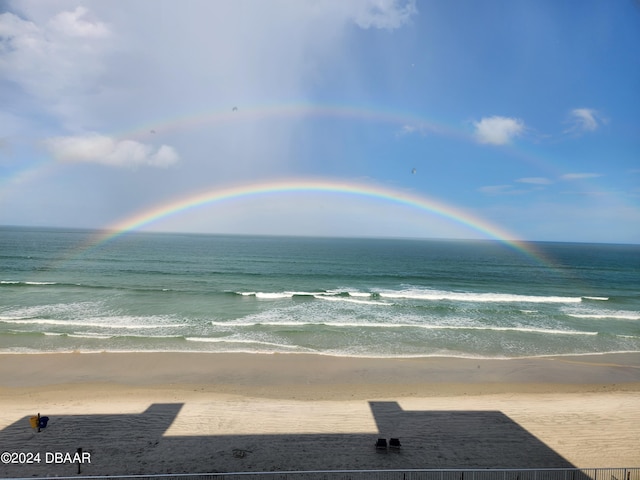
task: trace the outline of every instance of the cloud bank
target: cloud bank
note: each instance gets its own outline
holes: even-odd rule
[[[4,77],[18,87],[20,94],[30,97],[42,112],[55,117],[67,127],[74,128],[77,124],[76,116],[81,109],[79,105],[95,92],[97,80],[104,71],[103,56],[108,53],[112,38],[111,31],[106,23],[92,19],[88,9],[78,5],[75,9],[61,11],[40,22],[21,17],[11,12],[0,14],[0,71]]]
[[[37,117],[47,126],[48,150],[64,161],[89,161],[86,153],[72,154],[70,150],[89,151],[88,143],[101,152],[90,161],[117,166],[147,165],[166,166],[175,163],[177,154],[195,170],[202,169],[195,181],[211,177],[221,182],[249,175],[277,174],[289,167],[296,141],[296,121],[284,119],[274,122],[254,117],[195,128],[186,133],[162,128],[162,122],[209,112],[230,111],[236,104],[243,111],[264,103],[273,105],[309,98],[329,73],[328,64],[350,65],[344,43],[353,28],[394,30],[403,26],[418,12],[414,0],[321,0],[310,3],[284,0],[269,2],[219,1],[194,3],[190,9],[177,2],[164,0],[127,2],[124,11],[106,3],[69,0],[46,2],[26,0],[9,4],[9,12],[0,15],[0,73],[11,82],[13,111],[28,112],[30,121]],[[155,152],[140,133],[142,124],[158,131],[158,141],[165,145]],[[202,170],[216,170],[205,176]]]

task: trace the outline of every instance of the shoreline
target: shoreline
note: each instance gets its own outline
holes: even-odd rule
[[[100,475],[311,470],[433,468],[547,468],[640,467],[637,443],[640,433],[640,353],[527,359],[487,360],[434,357],[415,359],[370,359],[301,354],[143,353],[59,353],[51,354],[0,354],[0,451],[75,453],[78,448],[91,455],[91,464],[82,465],[82,475]],[[75,464],[5,465],[5,477],[72,476],[77,473]],[[401,451],[378,453],[372,444],[380,438],[401,438]],[[49,425],[39,433],[30,427],[29,417],[38,413],[50,417]]]

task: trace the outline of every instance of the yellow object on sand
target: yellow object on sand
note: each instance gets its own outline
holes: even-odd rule
[[[38,416],[31,416],[29,420],[32,428],[37,428],[38,426],[39,421]]]

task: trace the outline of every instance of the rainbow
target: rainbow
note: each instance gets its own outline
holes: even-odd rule
[[[400,136],[410,134],[443,137],[462,143],[476,143],[470,121],[459,122],[430,118],[424,112],[415,112],[372,105],[362,105],[320,104],[303,101],[287,101],[289,102],[253,104],[235,107],[230,105],[222,109],[211,109],[188,113],[132,126],[128,130],[112,133],[118,138],[137,139],[141,141],[149,141],[157,134],[160,138],[164,134],[206,126],[211,127],[218,125],[231,125],[242,122],[287,119],[337,119],[395,126],[395,135]],[[498,147],[508,152],[520,161],[531,165],[557,177],[560,173],[560,169],[538,154],[524,150],[522,146],[504,145]]]
[[[410,133],[450,138],[455,141],[472,143],[476,142],[468,125],[432,119],[421,113],[364,105],[317,104],[303,101],[290,101],[288,102],[256,104],[247,106],[238,105],[238,110],[234,110],[232,104],[223,108],[203,110],[137,124],[118,131],[100,132],[119,140],[135,140],[151,144],[159,144],[164,135],[190,129],[220,125],[232,125],[239,122],[287,119],[338,119],[396,126],[395,134],[399,136]],[[29,164],[0,180],[0,196],[8,195],[24,184],[46,175],[62,167],[61,163],[49,158]],[[529,164],[558,176],[560,171],[557,166],[551,164],[538,154],[523,152],[522,147],[500,146],[520,161]]]
[[[485,238],[497,240],[507,245],[546,266],[552,266],[531,244],[519,241],[514,234],[456,207],[428,197],[379,185],[331,179],[302,179],[273,180],[264,182],[243,184],[221,188],[215,188],[170,201],[133,215],[111,225],[95,238],[85,248],[97,247],[126,233],[142,229],[162,219],[203,206],[237,199],[287,193],[310,193],[343,194],[379,200],[418,209],[454,222],[479,233]]]
[[[383,186],[330,179],[283,179],[219,188],[215,188],[172,200],[124,219],[105,228],[104,233],[86,247],[97,246],[123,233],[143,228],[160,219],[207,204],[254,196],[290,192],[340,193],[378,199],[419,209],[452,221],[476,231],[484,237],[495,239],[507,244],[546,265],[550,265],[531,245],[518,241],[516,235],[456,207],[431,198]],[[137,139],[146,143],[159,143],[164,134],[194,128],[233,124],[237,122],[279,119],[309,119],[336,118],[397,126],[396,134],[402,135],[405,125],[415,130],[405,132],[447,137],[460,142],[475,142],[470,129],[465,125],[431,119],[421,113],[364,105],[317,104],[301,101],[252,105],[237,104],[238,109],[234,111],[234,105],[188,113],[129,126],[123,129],[106,134],[118,139]],[[23,184],[50,173],[63,165],[53,160],[35,163],[23,171],[14,173],[0,183],[0,197],[8,194]],[[509,153],[520,161],[534,165],[546,171],[558,174],[559,170],[537,154],[523,151],[521,146],[505,146]]]
[[[369,106],[357,106],[333,104],[318,104],[294,101],[290,102],[258,104],[249,106],[229,107],[224,109],[210,110],[190,113],[135,126],[116,135],[123,138],[140,137],[148,138],[151,132],[161,135],[168,132],[200,127],[204,125],[227,124],[232,124],[236,122],[282,119],[319,118],[354,120],[375,123],[395,124],[402,128],[406,125],[413,127],[419,132],[452,137],[461,140],[472,141],[472,135],[459,127],[451,126],[444,122],[431,120],[424,116],[415,113]],[[401,129],[397,133],[402,134]]]

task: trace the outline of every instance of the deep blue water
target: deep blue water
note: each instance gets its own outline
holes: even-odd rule
[[[132,232],[96,245],[91,243],[97,232],[76,230],[0,227],[0,352],[85,351],[194,351],[297,352],[365,356],[421,356],[436,355],[502,358],[507,357],[640,351],[640,245],[537,243],[528,245],[542,254],[543,262],[503,243],[491,241],[469,241],[223,236]]]

